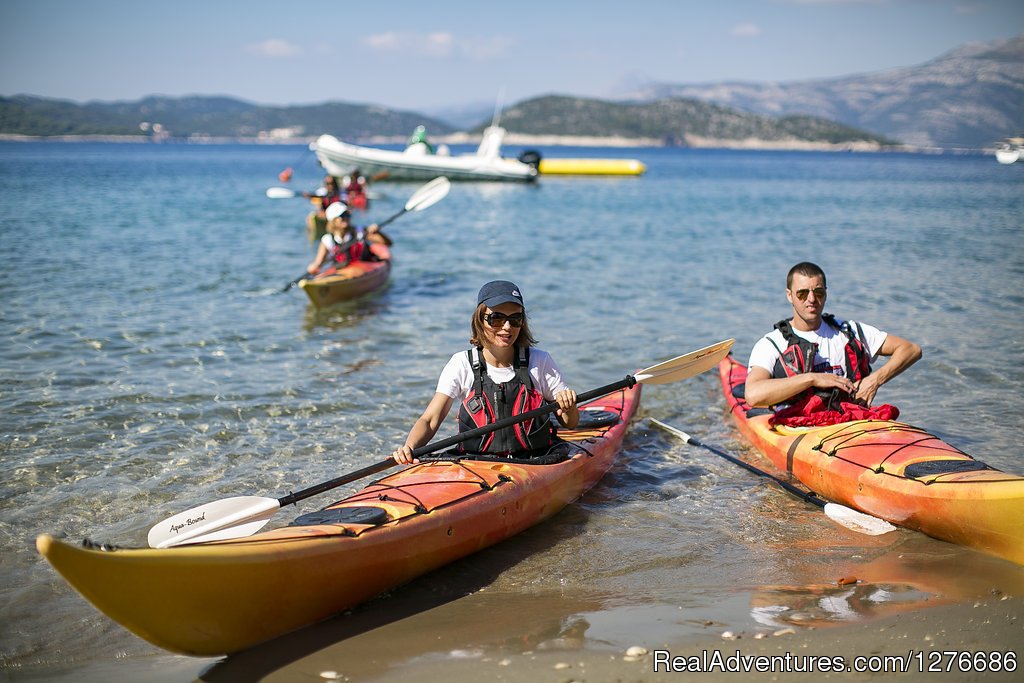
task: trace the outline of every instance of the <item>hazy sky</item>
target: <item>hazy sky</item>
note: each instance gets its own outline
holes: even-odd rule
[[[637,80],[695,83],[724,80],[783,81],[839,76],[923,63],[967,42],[1007,39],[1024,32],[1024,0],[557,0],[515,0],[497,3],[477,0],[246,1],[190,0],[0,0],[0,95],[28,94],[74,100],[133,100],[148,95],[227,95],[263,104],[309,103],[336,100],[417,109],[493,101],[503,89],[505,104],[546,93],[610,97]]]

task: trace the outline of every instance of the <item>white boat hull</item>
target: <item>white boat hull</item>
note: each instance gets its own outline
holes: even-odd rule
[[[499,181],[534,181],[537,176],[537,168],[517,160],[502,158],[495,153],[481,154],[482,149],[475,154],[450,156],[402,151],[384,150],[345,143],[330,135],[321,135],[312,146],[321,164],[329,174],[339,176],[347,175],[354,167],[358,167],[362,175],[367,177],[380,176],[395,180],[429,180],[442,175],[454,180]]]
[[[1012,164],[1019,160],[1020,150],[1011,149],[1009,150],[998,150],[995,152],[996,160],[1002,164]]]

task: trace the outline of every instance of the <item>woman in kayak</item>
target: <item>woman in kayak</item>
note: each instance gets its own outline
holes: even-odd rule
[[[431,441],[455,402],[459,403],[459,431],[463,432],[532,410],[546,401],[559,404],[556,416],[560,424],[570,429],[578,425],[579,415],[575,392],[567,386],[557,365],[549,354],[533,347],[535,341],[529,329],[523,298],[518,287],[509,281],[491,281],[481,288],[471,322],[471,349],[454,354],[443,369],[434,395],[424,412],[412,427],[403,446],[394,451],[392,457],[400,464],[415,462],[411,451]],[[554,432],[547,417],[527,421],[485,435],[461,446],[462,452],[511,457],[529,457],[533,454],[542,454],[554,441]]]
[[[351,222],[351,213],[346,205],[336,202],[327,207],[325,214],[328,221],[327,231],[321,239],[316,256],[307,267],[307,272],[314,276],[329,258],[334,261],[337,267],[343,267],[352,261],[368,260],[377,260],[370,248],[370,243],[378,243],[390,246],[393,242],[385,233],[381,232],[375,223],[362,230],[357,229]]]

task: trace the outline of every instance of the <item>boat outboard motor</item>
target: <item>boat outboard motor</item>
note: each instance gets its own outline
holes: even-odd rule
[[[520,162],[531,166],[536,169],[538,169],[541,158],[541,154],[535,150],[525,150],[519,154],[518,159]]]

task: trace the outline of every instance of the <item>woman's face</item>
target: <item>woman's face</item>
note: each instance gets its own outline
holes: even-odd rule
[[[500,348],[512,347],[518,337],[524,316],[523,307],[514,303],[505,303],[485,309],[484,318],[484,327],[486,342],[490,345]]]
[[[348,214],[344,214],[332,220],[330,224],[330,230],[334,235],[339,237],[345,235],[350,230],[351,226]]]

